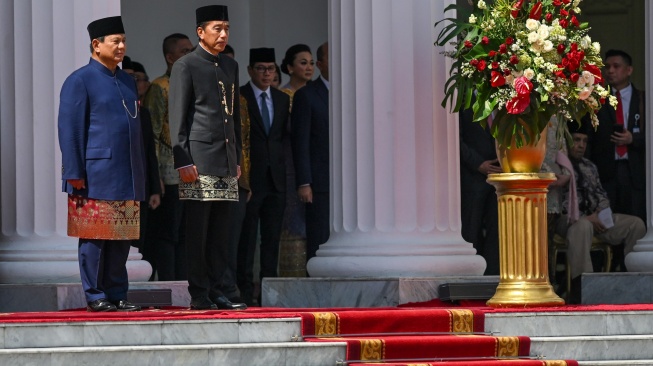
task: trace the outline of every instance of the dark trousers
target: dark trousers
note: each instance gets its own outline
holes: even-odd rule
[[[275,190],[269,177],[266,188],[258,191],[254,190],[251,198],[246,207],[238,250],[237,274],[238,284],[243,300],[250,303],[254,290],[253,275],[254,257],[257,239],[257,230],[260,224],[261,243],[260,248],[260,278],[269,277],[277,277],[278,273],[279,246],[286,196],[285,192],[279,192]]]
[[[162,197],[160,206],[154,210],[149,210],[149,216],[147,222],[147,235],[145,239],[145,247],[142,251],[145,260],[151,263],[153,268],[153,275],[157,273],[159,281],[187,280],[185,241],[184,203],[179,200],[178,185],[165,185],[165,193]]]
[[[627,160],[618,160],[616,164],[617,173],[614,179],[601,182],[608,195],[613,213],[621,213],[639,217],[646,223],[646,195],[644,190],[636,189],[632,181],[632,176],[629,165]]]
[[[472,243],[478,254],[482,256],[486,261],[487,265],[484,275],[500,275],[500,267],[499,239],[498,226],[498,210],[497,197],[492,186],[488,185],[481,190],[474,190],[462,191],[461,205],[462,231],[462,235],[465,241]]]
[[[131,240],[116,240],[86,239],[80,238],[78,246],[78,257],[81,280],[87,303],[101,299],[106,299],[110,301],[116,301],[127,299],[128,283],[128,276],[126,267],[126,263],[129,253]]]
[[[307,261],[313,257],[315,257],[320,244],[324,243],[329,239],[330,231],[329,222],[330,224],[329,205],[329,192],[317,192],[313,191],[313,203],[307,203],[305,207],[306,211],[306,234],[307,240],[306,259]]]
[[[230,279],[225,282],[233,283],[233,286],[224,289],[225,294],[229,299],[239,295],[238,288],[236,285],[239,242],[247,205],[247,197],[249,192],[245,189],[239,188],[239,201],[233,204],[231,208],[230,223],[229,256],[229,270],[224,274]]]
[[[228,267],[229,254],[228,247],[230,223],[229,218],[232,202],[228,201],[204,201],[186,200],[185,205],[186,229],[186,249],[188,264],[188,291],[193,299],[204,297],[214,298],[223,295],[222,289],[230,286],[222,282],[225,278],[224,273]]]

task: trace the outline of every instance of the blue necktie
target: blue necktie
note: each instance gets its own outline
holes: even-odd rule
[[[266,135],[269,134],[270,129],[271,125],[270,116],[269,110],[267,104],[267,93],[262,93],[261,96],[261,113],[263,121],[265,131]]]

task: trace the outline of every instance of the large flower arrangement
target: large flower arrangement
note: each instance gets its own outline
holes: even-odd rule
[[[589,37],[587,23],[580,23],[578,17],[581,12],[579,6],[580,0],[488,0],[468,1],[474,8],[461,19],[447,18],[435,24],[445,24],[437,38],[436,45],[443,46],[452,43],[456,49],[448,54],[454,58],[450,76],[445,86],[445,97],[442,103],[445,108],[448,102],[454,112],[473,107],[473,120],[485,125],[489,116],[495,111],[491,131],[500,145],[511,146],[513,136],[517,147],[533,143],[555,114],[560,120],[579,120],[588,114],[594,126],[599,124],[595,113],[607,99],[615,107],[617,101],[602,84],[600,45]],[[566,123],[560,123],[559,139],[566,133]],[[462,13],[465,9],[452,4],[445,11],[456,10]]]

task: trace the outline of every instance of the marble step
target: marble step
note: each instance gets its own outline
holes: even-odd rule
[[[548,358],[563,359],[571,359],[582,361],[631,360],[646,360],[651,359],[653,352],[653,335],[621,335],[617,336],[586,336],[564,337],[531,337],[531,348],[530,352],[531,356],[536,356],[541,355]],[[596,363],[589,363],[593,365]]]
[[[291,342],[293,338],[301,334],[301,318],[281,318],[276,319],[183,320],[147,321],[47,323],[10,323],[0,324],[0,349],[68,347],[138,346],[168,345],[272,343]]]
[[[633,312],[626,311],[622,312],[573,312],[507,313],[501,313],[485,314],[485,331],[494,332],[502,336],[513,336],[517,335],[535,337],[574,336],[582,336],[586,335],[597,336],[626,335],[644,335],[653,333],[650,320],[653,316],[653,311],[641,311]]]
[[[0,365],[39,365],[58,366],[81,365],[105,366],[125,365],[216,366],[221,365],[274,366],[332,366],[346,357],[346,342],[284,342],[282,343],[233,344],[222,344],[182,345],[86,347],[0,349]]]

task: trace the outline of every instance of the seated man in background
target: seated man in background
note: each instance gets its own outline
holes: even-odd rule
[[[579,126],[577,122],[572,121],[568,124],[573,143],[568,152],[574,171],[576,182],[576,196],[572,192],[566,191],[565,202],[562,206],[564,215],[558,220],[556,231],[559,235],[566,237],[568,248],[568,256],[572,280],[570,292],[570,303],[580,303],[580,284],[581,274],[593,272],[590,251],[594,235],[603,242],[613,245],[624,244],[624,254],[626,255],[633,250],[634,244],[646,234],[646,228],[644,223],[639,217],[623,214],[613,214],[609,211],[610,203],[606,192],[600,182],[596,165],[584,157],[588,140],[589,126],[586,122]],[[580,218],[574,222],[569,221],[567,209],[569,199],[576,200],[580,214]]]

